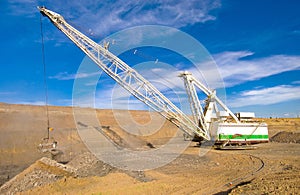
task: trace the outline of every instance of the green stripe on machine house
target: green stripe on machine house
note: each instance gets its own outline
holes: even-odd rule
[[[270,137],[267,135],[229,135],[219,134],[219,139],[267,139]]]

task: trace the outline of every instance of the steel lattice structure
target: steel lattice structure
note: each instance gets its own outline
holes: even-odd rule
[[[236,116],[221,100],[217,97],[213,91],[209,89],[195,78],[191,73],[187,72],[182,72],[179,76],[183,78],[187,94],[188,94],[189,98],[190,105],[193,115],[193,116],[197,117],[196,120],[198,120],[203,127],[203,129],[207,129],[205,122],[203,110],[198,97],[195,86],[196,87],[198,88],[202,91],[209,97],[215,101],[217,103],[234,119],[236,123],[240,123],[239,119]]]
[[[210,135],[206,128],[202,124],[198,127],[198,123],[192,120],[177,107],[147,80],[141,75],[120,59],[105,48],[95,42],[83,34],[66,22],[64,18],[59,14],[47,9],[44,7],[38,7],[41,13],[49,18],[52,23],[60,30],[72,41],[87,55],[108,75],[131,94],[170,121],[187,134],[192,137],[196,135],[206,140],[210,140]],[[201,117],[203,115],[197,115]]]

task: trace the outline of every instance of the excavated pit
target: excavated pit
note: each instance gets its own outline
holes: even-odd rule
[[[299,159],[300,154],[299,143],[300,119],[261,119],[269,125],[270,143],[259,144],[257,150],[234,151],[218,151],[207,148],[190,146],[176,159],[168,164],[154,170],[132,172],[120,170],[95,158],[88,150],[78,134],[76,125],[80,125],[74,120],[73,109],[69,107],[59,107],[49,106],[50,125],[56,129],[50,133],[58,142],[57,150],[62,151],[54,155],[42,153],[36,148],[47,134],[45,130],[47,127],[44,107],[19,105],[0,104],[0,186],[0,194],[14,194],[18,192],[22,194],[30,194],[61,193],[72,194],[76,193],[89,194],[105,193],[112,194],[143,194],[147,193],[158,194],[215,194],[223,192],[234,194],[251,194],[272,193],[276,194],[299,193]],[[118,147],[134,150],[155,150],[167,142],[177,129],[171,124],[166,122],[162,125],[161,130],[145,136],[130,135],[123,131],[115,119],[112,110],[96,110],[97,117],[101,121],[101,125],[86,124],[87,128],[101,127],[100,131]],[[147,126],[149,119],[146,111],[129,111],[133,118],[142,126],[142,132],[151,132],[151,127]],[[258,173],[253,172],[261,166],[261,162],[251,157],[256,156],[262,159],[266,166]],[[128,112],[118,111],[123,118],[128,117]],[[230,186],[226,185],[233,181],[240,181]],[[91,115],[87,114],[85,118],[89,119]],[[86,121],[79,120],[85,125]]]

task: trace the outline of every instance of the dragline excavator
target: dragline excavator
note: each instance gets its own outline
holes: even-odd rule
[[[268,142],[268,129],[266,123],[257,123],[250,120],[254,117],[254,113],[239,113],[235,114],[231,112],[229,108],[217,97],[216,92],[209,89],[195,78],[190,72],[182,72],[179,76],[183,78],[185,88],[188,96],[192,114],[192,118],[186,115],[155,87],[135,70],[109,51],[107,47],[98,44],[70,25],[65,20],[61,15],[43,7],[38,7],[42,15],[48,17],[52,23],[83,51],[86,55],[108,75],[131,94],[135,97],[160,114],[175,125],[184,132],[185,138],[196,139],[199,141],[212,141],[220,148],[230,145],[246,145],[252,143]],[[200,89],[207,97],[205,106],[201,106],[196,89]]]

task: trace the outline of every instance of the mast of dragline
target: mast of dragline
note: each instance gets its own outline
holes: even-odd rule
[[[185,72],[181,73],[179,76],[183,78],[187,94],[188,94],[191,109],[194,117],[196,117],[197,118],[193,120],[198,120],[201,126],[205,129],[207,128],[206,125],[206,119],[205,121],[203,110],[201,105],[196,91],[196,87],[206,94],[206,96],[209,97],[213,98],[216,103],[221,106],[223,110],[229,114],[234,120],[236,123],[240,123],[239,119],[236,116],[221,100],[217,97],[213,91],[209,89],[199,81],[190,73],[185,71]]]

